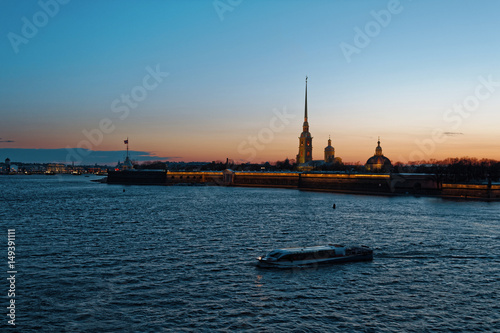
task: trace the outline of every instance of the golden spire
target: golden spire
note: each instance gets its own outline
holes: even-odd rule
[[[306,83],[305,88],[305,113],[304,122],[307,122],[308,121],[307,106],[307,80],[308,78],[306,74],[305,85]]]

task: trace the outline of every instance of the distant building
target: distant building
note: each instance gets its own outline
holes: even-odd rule
[[[303,131],[299,138],[299,151],[296,159],[299,166],[308,162],[312,161],[312,139],[311,135],[309,131],[308,117],[307,106],[307,76],[306,76],[305,99],[305,111],[303,127]]]
[[[335,151],[334,147],[332,147],[331,143],[331,139],[329,136],[328,145],[324,150],[324,162],[327,163],[331,163],[331,164],[335,162]]]
[[[5,163],[5,173],[8,174],[10,173],[11,169],[11,163],[10,165],[11,160],[8,158],[6,158]]]
[[[67,172],[66,165],[57,163],[47,164],[47,172],[50,173],[56,174],[61,173],[65,173]]]
[[[133,165],[131,160],[130,159],[128,155],[127,155],[125,160],[122,164],[121,161],[118,161],[118,163],[116,167],[116,169],[121,170],[131,170],[133,169]]]
[[[370,157],[367,161],[365,165],[366,170],[372,172],[387,172],[391,171],[392,167],[391,161],[386,157],[383,155],[381,146],[380,145],[380,137],[378,141],[378,146],[376,147],[374,156]]]
[[[119,160],[116,168],[118,170],[132,170],[133,168],[133,164],[129,157],[129,143],[128,136],[127,139],[123,141],[125,142],[123,143],[127,145],[126,156],[125,160],[122,164]]]

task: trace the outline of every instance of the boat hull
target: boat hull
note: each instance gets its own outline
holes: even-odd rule
[[[323,265],[327,265],[340,264],[352,262],[370,261],[373,260],[373,254],[363,254],[361,255],[352,255],[332,258],[322,259],[309,260],[287,261],[269,261],[264,258],[258,259],[258,266],[262,268],[286,268],[309,267],[313,267]]]

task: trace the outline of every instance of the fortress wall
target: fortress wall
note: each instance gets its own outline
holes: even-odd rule
[[[305,190],[327,191],[347,193],[392,195],[390,194],[410,194],[433,195],[451,198],[464,198],[494,200],[500,200],[500,185],[444,184],[440,185],[434,175],[416,174],[344,174],[322,173],[276,172],[236,172],[228,169],[223,172],[204,172],[150,171],[132,170],[128,171],[109,171],[107,183],[114,184],[138,184],[161,185],[196,184],[202,184],[226,186],[244,186],[293,188]]]
[[[114,184],[126,184],[149,185],[161,185],[165,184],[166,180],[166,171],[149,171],[131,170],[126,171],[108,171],[107,183]]]
[[[312,190],[320,190],[341,192],[350,193],[370,193],[391,194],[392,192],[390,186],[390,176],[382,174],[378,175],[364,174],[302,174],[300,178],[300,184],[298,188]]]
[[[168,171],[166,175],[166,185],[185,184],[191,184],[200,183],[222,185],[223,172],[186,172]]]
[[[391,174],[391,186],[396,193],[406,193],[426,195],[440,195],[440,185],[435,175],[425,174],[399,174]]]
[[[442,184],[442,191],[441,193],[443,197],[456,198],[472,198],[483,199],[500,200],[500,185],[493,185],[489,186],[485,184],[478,185],[466,184]]]
[[[232,183],[228,185],[237,186],[251,186],[274,187],[297,188],[299,184],[299,173],[272,173],[250,172],[235,172]]]

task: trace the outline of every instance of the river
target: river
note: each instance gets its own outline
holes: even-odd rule
[[[426,332],[443,332],[500,331],[500,202],[458,201],[413,196],[391,197],[321,193],[282,189],[194,186],[122,186],[90,182],[95,176],[32,176],[0,176],[0,221],[5,267],[7,263],[7,229],[15,229],[16,264],[15,321],[17,330],[24,332],[228,332],[238,331],[259,332]],[[317,245],[329,243],[364,244],[374,249],[374,261],[304,269],[282,270],[256,268],[256,258],[274,248]],[[2,327],[7,327],[9,300],[4,296]],[[9,285],[5,281],[3,295],[7,295]],[[4,268],[3,279],[10,277]]]

